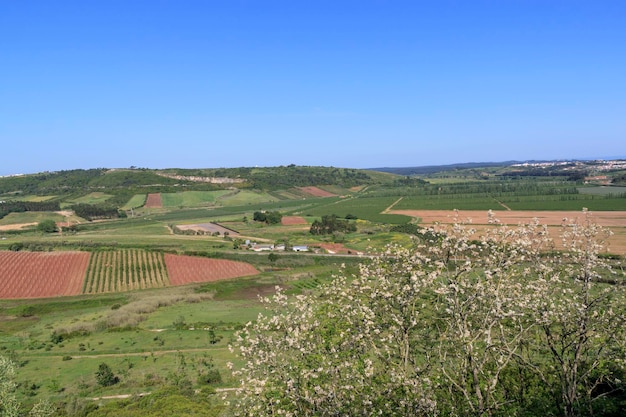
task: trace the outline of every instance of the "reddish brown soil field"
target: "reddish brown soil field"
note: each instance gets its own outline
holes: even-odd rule
[[[356,251],[351,250],[346,247],[342,244],[338,243],[321,243],[316,245],[318,246],[325,250],[329,253],[334,254],[346,254],[351,253],[355,255]]]
[[[146,202],[144,206],[147,208],[162,208],[162,201],[161,194],[159,193],[150,193],[152,194],[148,194]]]
[[[239,234],[237,231],[224,227],[216,223],[204,223],[200,224],[196,224],[178,225],[176,227],[181,230],[190,230],[202,233],[211,233],[209,234],[218,233],[221,235],[227,234],[231,236],[238,236]]]
[[[302,217],[298,216],[283,216],[281,220],[281,224],[284,225],[306,225],[307,221]]]
[[[514,225],[522,223],[527,223],[536,217],[541,224],[550,225],[561,225],[564,218],[583,220],[583,214],[581,211],[494,211],[495,216],[501,223]],[[456,212],[448,210],[392,210],[388,213],[395,214],[402,214],[414,217],[418,217],[422,219],[422,223],[431,224],[436,222],[443,223],[452,223]],[[591,213],[592,219],[599,225],[607,227],[615,226],[618,227],[626,227],[626,211],[600,211]],[[487,211],[467,210],[458,210],[458,216],[459,220],[471,219],[474,224],[487,224]]]
[[[333,197],[337,195],[326,191],[321,189],[317,187],[312,186],[309,186],[305,187],[295,187],[302,192],[315,197]]]
[[[555,242],[559,243],[558,237],[563,219],[583,221],[583,213],[579,211],[496,211],[495,216],[502,224],[515,225],[528,223],[536,217],[541,224],[547,225]],[[607,240],[608,246],[608,252],[621,255],[626,255],[626,211],[597,211],[591,213],[591,218],[596,224],[610,229],[615,234]],[[423,224],[430,225],[435,223],[450,224],[455,221],[455,212],[447,210],[390,210],[389,213],[407,215],[413,217],[420,218]],[[487,211],[481,211],[459,210],[458,215],[458,221],[472,220],[473,225],[487,225]]]
[[[89,260],[90,254],[86,252],[18,252],[0,251],[0,298],[36,298],[60,296],[77,295],[81,293],[82,286]]]
[[[165,261],[171,285],[181,285],[200,282],[207,282],[231,278],[254,275],[260,273],[251,265],[243,262],[178,255],[165,254]]]

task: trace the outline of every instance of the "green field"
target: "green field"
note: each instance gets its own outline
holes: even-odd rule
[[[190,207],[208,206],[213,205],[220,196],[230,193],[226,190],[219,191],[188,191],[176,193],[161,193],[163,208]]]
[[[112,197],[112,195],[100,192],[93,192],[82,197],[71,200],[71,203],[80,204],[89,204],[93,205],[105,202]]]
[[[145,203],[147,196],[146,194],[136,194],[127,202],[120,208],[123,210],[129,210],[138,208],[143,206]]]

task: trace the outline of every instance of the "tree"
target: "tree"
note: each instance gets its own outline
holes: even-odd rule
[[[55,221],[53,220],[44,220],[40,222],[39,222],[37,226],[37,230],[42,232],[45,233],[52,233],[57,232],[57,226]]]
[[[272,299],[266,299],[268,314],[247,325],[239,335],[235,346],[245,362],[234,374],[242,380],[235,415],[421,415],[476,416],[558,414],[568,417],[604,413],[624,398],[626,288],[597,283],[609,270],[597,255],[601,247],[594,225],[567,223],[563,229],[564,252],[555,252],[547,228],[536,221],[516,228],[501,225],[490,212],[491,227],[477,240],[475,230],[460,220],[452,226],[420,229],[421,236],[411,248],[389,246],[385,253],[363,266],[355,277],[342,272],[316,294],[300,295],[289,301],[280,288]]]
[[[282,218],[282,214],[277,211],[266,211],[262,212],[257,210],[253,215],[253,221],[263,222],[267,224],[277,224],[281,222]]]
[[[622,400],[626,405],[624,375],[626,360],[626,319],[624,285],[601,285],[602,278],[613,273],[612,268],[605,258],[598,256],[604,246],[604,240],[611,233],[593,222],[591,214],[584,210],[583,221],[564,220],[563,244],[565,249],[561,257],[548,259],[543,262],[541,271],[537,275],[542,278],[533,281],[533,302],[530,309],[531,316],[539,330],[536,349],[549,358],[550,362],[543,367],[535,368],[542,381],[552,388],[553,396],[564,417],[599,414],[594,408],[616,394],[621,393]]]
[[[321,220],[315,220],[312,224],[310,228],[310,233],[314,235],[319,235],[332,234],[336,232],[352,232],[356,231],[356,225],[347,221],[348,220],[339,219],[337,215],[333,214],[331,215],[326,215],[322,216]]]
[[[98,384],[104,387],[110,386],[114,385],[119,382],[119,377],[115,376],[109,366],[105,363],[101,363],[96,374],[96,380]]]

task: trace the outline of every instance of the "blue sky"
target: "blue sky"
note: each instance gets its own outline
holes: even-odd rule
[[[322,1],[185,1],[149,0],[56,1],[0,0],[0,175],[80,168],[140,166],[149,168],[267,166],[292,164],[352,167],[412,166],[487,161],[625,157],[626,144],[626,1],[529,0],[455,1]]]

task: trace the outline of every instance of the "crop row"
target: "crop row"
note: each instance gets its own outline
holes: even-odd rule
[[[83,293],[97,293],[126,291],[138,289],[154,288],[166,286],[169,282],[163,258],[163,254],[159,252],[153,252],[131,249],[127,250],[96,252],[92,254],[83,287]]]

